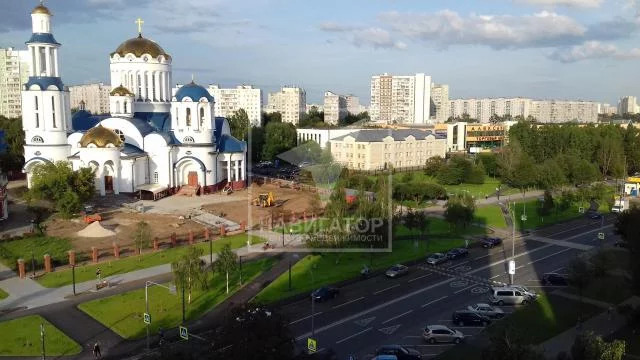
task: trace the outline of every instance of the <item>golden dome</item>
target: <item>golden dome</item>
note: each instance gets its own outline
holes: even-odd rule
[[[101,124],[96,127],[92,128],[85,133],[82,137],[79,142],[81,147],[85,148],[92,144],[99,148],[104,148],[111,144],[115,147],[118,147],[122,145],[122,141],[119,136],[113,130],[103,127]]]
[[[120,85],[111,91],[110,94],[112,96],[134,96],[134,95],[131,91],[124,87],[125,86]]]
[[[41,4],[40,4],[33,9],[32,14],[41,14],[52,15],[49,9],[43,5]]]
[[[171,59],[171,56],[164,51],[157,43],[151,40],[142,37],[141,33],[137,38],[133,38],[126,41],[119,46],[111,55],[118,54],[121,56],[126,56],[126,54],[131,53],[135,55],[136,57],[140,57],[145,54],[149,54],[151,57],[156,58],[161,55],[165,56],[167,59]]]

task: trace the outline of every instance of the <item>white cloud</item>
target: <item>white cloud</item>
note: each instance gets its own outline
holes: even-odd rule
[[[628,50],[620,50],[613,44],[602,43],[598,41],[588,41],[580,45],[577,45],[565,48],[558,49],[551,54],[549,58],[565,63],[569,63],[586,60],[593,59],[613,58],[623,60],[640,58],[640,49],[636,48]]]
[[[407,48],[407,44],[401,41],[398,41],[394,39],[389,31],[378,27],[364,27],[343,25],[331,22],[327,22],[320,25],[320,29],[324,31],[343,34],[349,42],[359,47],[366,46],[370,46],[374,48],[384,48],[402,50]]]
[[[563,6],[570,7],[593,8],[597,8],[602,4],[603,0],[515,0],[516,2],[525,3],[536,5],[547,6]]]
[[[452,10],[443,10],[435,13],[424,13],[420,14],[391,12],[384,13],[379,16],[380,21],[389,25],[393,31],[413,39],[431,42],[444,47],[451,45],[474,44],[486,45],[495,48],[521,48],[542,47],[572,44],[581,41],[587,29],[572,18],[552,12],[544,11],[529,15],[518,16],[508,15],[484,15],[472,14],[465,17]]]

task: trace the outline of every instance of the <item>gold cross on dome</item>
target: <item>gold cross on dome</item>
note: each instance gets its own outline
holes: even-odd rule
[[[142,33],[142,26],[144,23],[144,21],[140,18],[138,18],[135,22],[138,26],[138,31],[141,36]]]

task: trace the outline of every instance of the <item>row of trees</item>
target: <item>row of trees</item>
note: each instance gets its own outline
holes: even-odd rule
[[[445,185],[457,185],[462,183],[475,184],[484,184],[485,170],[482,162],[478,161],[474,163],[463,156],[453,156],[447,162],[442,157],[437,156],[428,159],[426,163],[425,174],[436,178],[439,183]]]

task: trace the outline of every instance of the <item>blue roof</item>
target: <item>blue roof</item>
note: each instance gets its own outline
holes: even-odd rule
[[[218,152],[229,153],[233,153],[244,152],[246,149],[246,143],[237,139],[230,135],[225,134],[220,137],[218,144],[217,142],[218,147],[217,148]]]
[[[136,146],[128,143],[125,143],[124,148],[123,146],[122,153],[123,153],[128,156],[136,156],[145,155],[146,153],[142,150]]]
[[[154,127],[146,121],[142,119],[137,118],[133,118],[127,119],[130,123],[136,127],[143,137],[153,132],[154,132]]]
[[[134,117],[143,121],[150,125],[155,131],[162,132],[166,132],[170,131],[170,121],[171,117],[170,113],[165,113],[143,112],[135,112]]]
[[[79,111],[72,115],[72,126],[73,130],[80,131],[86,131],[94,127],[102,120],[109,116],[94,116],[90,113],[86,111]]]
[[[205,88],[192,82],[191,83],[183,86],[178,89],[175,96],[178,101],[182,101],[186,97],[190,98],[192,101],[197,102],[202,98],[206,98],[209,102],[213,102],[214,99]]]
[[[31,37],[26,43],[27,44],[35,43],[39,43],[52,44],[59,45],[61,44],[57,42],[54,37],[51,33],[33,33]]]
[[[53,85],[60,91],[64,90],[64,85],[60,77],[35,77],[31,76],[33,77],[29,77],[28,82],[24,85],[27,90],[34,84],[39,85],[41,90],[47,90],[49,86]]]

